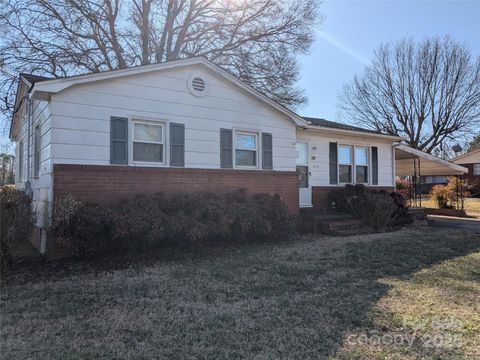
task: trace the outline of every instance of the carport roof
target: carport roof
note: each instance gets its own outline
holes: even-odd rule
[[[468,173],[468,169],[459,165],[450,162],[402,144],[395,147],[396,176],[411,176],[415,175],[414,159],[417,159],[419,166],[420,173],[418,173],[418,165],[416,175],[426,176],[445,175],[443,176],[454,175],[460,175]]]

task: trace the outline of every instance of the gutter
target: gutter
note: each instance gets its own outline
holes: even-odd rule
[[[360,131],[348,130],[335,128],[318,126],[314,125],[306,125],[308,126],[302,128],[305,130],[315,130],[328,132],[333,133],[331,132],[336,133],[350,135],[354,135],[358,136],[361,135],[367,137],[377,137],[382,138],[386,140],[394,140],[399,141],[403,139],[399,136],[376,133],[373,133]]]

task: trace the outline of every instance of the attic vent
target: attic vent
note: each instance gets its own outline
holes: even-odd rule
[[[192,74],[189,79],[188,82],[188,88],[191,93],[195,96],[199,97],[203,97],[207,95],[208,91],[208,85],[203,76],[202,76],[198,74]]]
[[[205,90],[205,83],[203,79],[196,77],[192,80],[192,87],[195,91],[199,91],[201,92]]]

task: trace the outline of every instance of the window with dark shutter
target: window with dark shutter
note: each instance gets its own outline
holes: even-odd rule
[[[111,131],[110,135],[111,139],[111,161],[109,161],[113,164],[128,164],[128,119],[119,117],[111,117]]]
[[[373,147],[371,148],[372,156],[372,185],[378,185],[378,149],[377,147]]]
[[[185,167],[184,161],[185,145],[185,131],[184,124],[172,123],[170,125],[170,166]]]
[[[232,130],[228,129],[220,129],[220,168],[233,168],[233,135]]]
[[[262,168],[265,169],[273,169],[273,162],[272,143],[272,134],[268,133],[262,133]]]
[[[332,184],[338,184],[338,162],[337,143],[333,142],[329,142],[329,175],[330,179],[329,183]]]

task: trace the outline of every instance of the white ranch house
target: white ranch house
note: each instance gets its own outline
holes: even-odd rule
[[[38,218],[34,241],[44,253],[48,248],[47,230],[50,224],[54,198],[70,195],[89,201],[100,202],[141,192],[208,191],[227,191],[245,187],[250,192],[279,193],[294,213],[302,207],[314,207],[328,212],[327,194],[332,188],[357,183],[380,189],[394,189],[396,176],[396,160],[400,165],[401,175],[413,174],[411,158],[442,173],[460,174],[466,172],[465,168],[410,150],[397,137],[316,118],[305,118],[281,106],[207,60],[200,57],[158,64],[64,78],[50,79],[21,73],[10,136],[16,143],[17,172],[16,185],[32,194]]]

